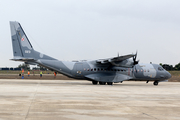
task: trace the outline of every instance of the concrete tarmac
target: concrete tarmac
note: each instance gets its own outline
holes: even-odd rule
[[[14,80],[2,79],[0,81],[0,120],[8,119],[11,120],[15,119],[22,120],[64,120],[130,120],[140,120],[138,119],[147,120],[180,120],[180,83],[176,82],[164,82],[158,84],[160,85],[154,86],[151,81],[147,84],[143,82],[126,81],[122,83],[114,84],[113,86],[105,85],[92,85],[90,81],[72,80],[22,80],[18,79]]]

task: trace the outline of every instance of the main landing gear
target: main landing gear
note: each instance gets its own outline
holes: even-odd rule
[[[92,81],[93,86],[94,85],[97,85],[98,83],[98,81]],[[106,82],[99,82],[100,85],[106,85]],[[113,85],[113,82],[107,82],[107,85]]]
[[[93,86],[94,85],[97,85],[98,83],[98,81],[92,81]]]
[[[106,82],[99,82],[100,85],[106,85]]]
[[[158,81],[154,81],[154,83],[152,83],[156,86],[157,86],[159,82]]]
[[[113,82],[107,82],[108,85],[113,85]]]

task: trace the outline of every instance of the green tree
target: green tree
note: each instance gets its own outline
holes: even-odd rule
[[[30,70],[30,68],[29,64],[28,64],[22,63],[24,64],[21,64],[17,67],[20,68],[21,68],[25,70]]]
[[[168,71],[173,70],[174,70],[174,69],[173,65],[165,64],[160,63],[159,65],[160,65],[166,70],[170,70]]]
[[[48,69],[39,65],[36,66],[38,67],[33,67],[33,70],[40,70],[47,71]]]
[[[180,63],[179,63],[175,65],[174,69],[176,70],[180,70]]]

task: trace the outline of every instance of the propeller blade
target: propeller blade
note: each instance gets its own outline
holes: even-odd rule
[[[140,60],[136,61],[137,55],[137,50],[136,53],[134,57],[133,56],[134,65],[138,64],[139,61]]]

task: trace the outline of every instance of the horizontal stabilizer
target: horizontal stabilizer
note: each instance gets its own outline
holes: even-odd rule
[[[32,58],[28,58],[18,57],[16,58],[11,59],[9,60],[18,61],[24,61],[22,62],[30,61],[34,61],[36,60]]]

